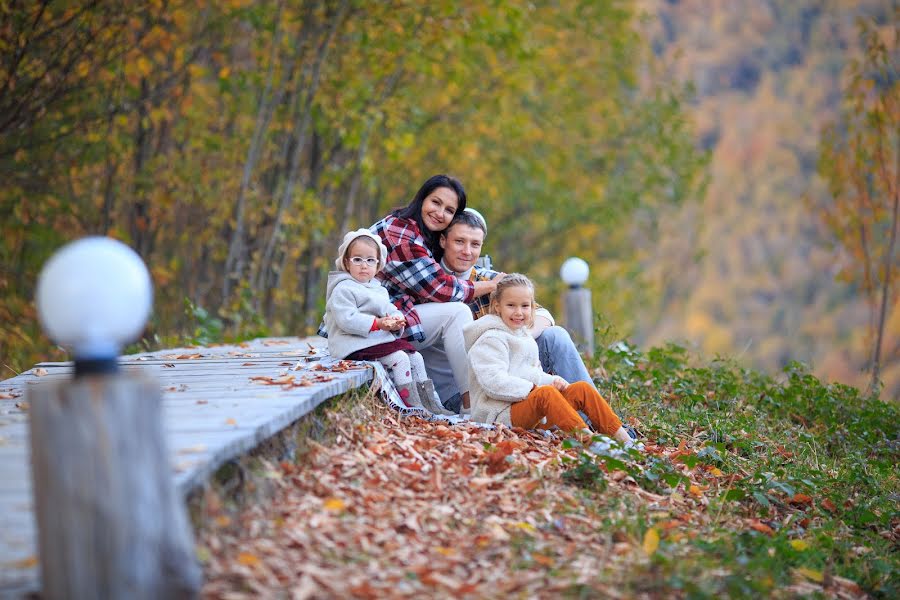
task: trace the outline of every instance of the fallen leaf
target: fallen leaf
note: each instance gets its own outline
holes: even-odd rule
[[[24,569],[36,567],[38,565],[38,561],[37,557],[32,555],[24,559],[22,559],[13,563],[14,568]]]
[[[829,512],[833,513],[837,513],[837,508],[831,500],[826,498],[820,502],[820,506]]]
[[[173,368],[176,366],[172,363],[164,363],[163,366],[165,368]]]
[[[763,523],[758,520],[752,520],[749,526],[753,529],[759,532],[769,535],[774,535],[774,530],[769,526]]]
[[[800,574],[809,579],[818,583],[822,583],[824,580],[824,574],[820,571],[804,567],[800,567],[794,570]]]
[[[538,553],[532,553],[532,559],[537,563],[547,567],[553,567],[555,563],[554,558]]]
[[[236,420],[233,418],[228,418],[225,422],[225,424],[230,425],[236,425]]]
[[[40,367],[39,368],[35,368],[33,371],[33,375],[40,377],[48,375],[48,370],[44,368]]]
[[[790,543],[792,547],[796,550],[801,551],[805,550],[809,547],[808,543],[802,540],[792,540]]]
[[[789,501],[789,503],[799,505],[808,505],[812,504],[812,499],[809,495],[797,493]]]
[[[14,394],[11,392],[0,392],[0,399],[14,399],[18,397],[18,395]]]
[[[653,555],[658,548],[660,541],[659,533],[655,528],[651,528],[646,531],[642,546],[645,553],[649,556]]]
[[[29,407],[29,406],[28,402],[16,402],[15,407],[23,411],[27,411]]]
[[[237,561],[241,564],[253,567],[257,566],[261,563],[260,559],[256,556],[252,554],[246,552],[242,552],[237,556]]]
[[[696,485],[690,485],[689,490],[690,494],[691,494],[698,497],[702,495],[702,490]]]
[[[338,512],[343,511],[346,505],[342,499],[336,498],[328,498],[323,504],[324,508],[329,511]]]

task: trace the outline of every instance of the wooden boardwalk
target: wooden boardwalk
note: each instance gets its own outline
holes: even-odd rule
[[[175,485],[183,496],[206,481],[213,472],[225,462],[243,454],[309,412],[325,400],[372,381],[374,371],[371,367],[333,372],[334,361],[324,355],[323,338],[266,338],[238,345],[192,348],[178,348],[121,357],[122,369],[158,379],[163,392],[163,416]],[[42,363],[15,378],[0,381],[0,597],[15,597],[39,587],[35,523],[32,508],[26,393],[28,386],[71,376],[72,363]],[[266,384],[269,379],[283,381],[281,385]]]

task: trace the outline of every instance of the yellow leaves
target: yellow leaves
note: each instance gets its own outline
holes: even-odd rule
[[[206,75],[207,69],[204,67],[196,63],[191,63],[188,67],[188,71],[191,77],[195,79],[199,79]]]
[[[795,572],[817,583],[821,583],[824,582],[824,574],[820,571],[805,567],[800,567],[796,569],[795,568]]]
[[[145,77],[149,76],[153,68],[152,64],[146,57],[142,56],[137,59],[136,64],[137,69],[140,74]]]
[[[535,532],[536,530],[534,526],[524,521],[521,521],[514,524],[514,528],[515,527],[524,531],[531,533]]]
[[[803,551],[809,548],[809,544],[802,540],[791,540],[790,544],[795,550],[799,551]]]
[[[644,553],[648,556],[652,556],[659,547],[660,539],[659,533],[656,528],[651,527],[645,533],[642,546]]]
[[[689,488],[689,493],[694,496],[698,497],[702,496],[702,491],[700,487],[694,484],[692,484]]]
[[[346,507],[345,502],[338,498],[332,497],[325,500],[322,507],[329,511],[334,512],[342,512]]]
[[[230,68],[226,66],[220,69],[218,73],[218,76],[220,79],[227,80],[230,74]]]

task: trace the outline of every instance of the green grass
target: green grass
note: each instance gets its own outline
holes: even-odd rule
[[[582,489],[586,500],[598,510],[623,516],[603,526],[640,540],[667,518],[644,514],[638,506],[629,506],[627,497],[610,498],[604,481],[609,471],[624,470],[646,491],[678,497],[703,496],[705,505],[697,501],[686,536],[661,530],[662,538],[647,567],[636,568],[625,585],[631,593],[662,594],[665,589],[689,597],[757,597],[761,595],[803,595],[814,585],[816,595],[830,596],[850,579],[874,597],[900,597],[900,488],[897,465],[900,454],[900,413],[897,406],[863,396],[855,388],[819,382],[802,364],[791,364],[779,380],[741,368],[725,359],[697,367],[684,349],[674,345],[642,353],[621,343],[598,359],[609,375],[598,387],[622,416],[636,418],[645,440],[670,448],[682,444],[681,457],[653,456],[601,460],[585,455],[571,464],[565,478]],[[717,469],[708,489],[689,491],[695,473],[707,473]],[[771,529],[771,533],[746,526],[753,521]]]

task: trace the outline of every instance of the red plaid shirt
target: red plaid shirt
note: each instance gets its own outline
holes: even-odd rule
[[[405,316],[407,324],[404,334],[409,341],[424,341],[425,335],[420,318],[415,309],[416,304],[431,302],[471,302],[474,297],[474,284],[469,281],[463,281],[445,272],[434,258],[418,228],[415,221],[389,215],[369,228],[372,232],[378,234],[388,251],[387,262],[384,268],[377,276],[387,290],[392,301]]]

